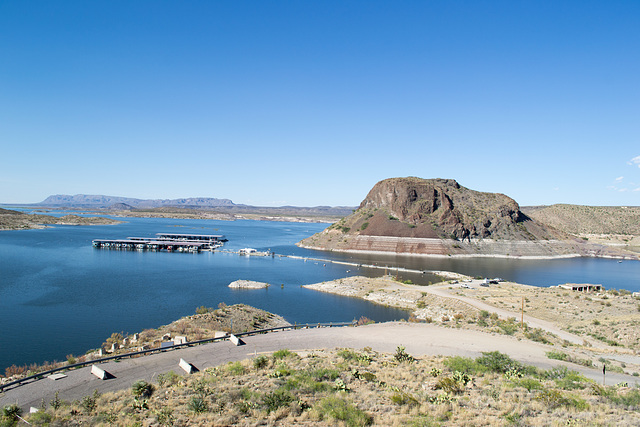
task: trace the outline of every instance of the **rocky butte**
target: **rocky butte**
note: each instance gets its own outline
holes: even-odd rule
[[[572,256],[602,256],[621,257],[630,255],[615,248],[587,243],[582,239],[535,220],[524,214],[515,200],[503,194],[480,192],[465,188],[453,179],[426,179],[408,177],[387,179],[377,183],[354,212],[320,232],[300,242],[298,246],[324,250],[381,252],[441,256],[551,257]]]

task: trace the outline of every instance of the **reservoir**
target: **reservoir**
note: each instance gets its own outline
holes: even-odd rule
[[[377,276],[385,273],[395,274],[392,268],[403,267],[418,270],[449,270],[476,276],[497,277],[538,286],[547,286],[570,282],[601,284],[606,287],[640,291],[640,262],[585,258],[550,260],[521,260],[486,258],[433,258],[387,255],[344,254],[309,250],[296,247],[295,243],[325,228],[327,224],[290,223],[286,222],[125,218],[123,224],[103,226],[61,226],[40,230],[0,231],[0,327],[3,333],[0,349],[0,372],[12,364],[20,365],[65,359],[67,354],[79,355],[96,348],[114,332],[132,333],[166,324],[183,316],[193,314],[198,306],[216,307],[222,302],[229,304],[244,303],[282,315],[291,323],[350,321],[365,316],[377,321],[395,320],[408,317],[405,311],[377,305],[356,299],[331,295],[301,288],[305,284],[317,283],[351,275]],[[118,239],[124,236],[153,236],[157,233],[224,234],[228,240],[223,249],[233,251],[248,247],[277,254],[316,258],[308,261],[284,257],[241,256],[231,253],[212,252],[190,253],[102,250],[91,247],[93,239]],[[240,279],[263,281],[273,285],[266,289],[256,290],[229,289],[227,284]],[[401,273],[400,278],[422,284],[437,280],[429,274]],[[370,269],[331,263],[331,260],[377,265],[382,268]]]

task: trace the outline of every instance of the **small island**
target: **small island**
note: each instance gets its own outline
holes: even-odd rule
[[[255,281],[245,280],[236,280],[228,285],[229,288],[242,289],[262,289],[267,288],[270,286],[268,283]]]

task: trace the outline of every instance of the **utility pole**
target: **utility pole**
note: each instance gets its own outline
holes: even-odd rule
[[[524,297],[522,297],[521,315],[521,328],[524,329]]]

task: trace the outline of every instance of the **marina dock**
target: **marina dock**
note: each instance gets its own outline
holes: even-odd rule
[[[222,246],[227,240],[224,235],[209,235],[156,233],[156,237],[151,238],[141,237],[129,237],[125,239],[94,239],[92,242],[93,247],[102,249],[163,251],[172,252],[199,252],[205,250],[214,250]]]

